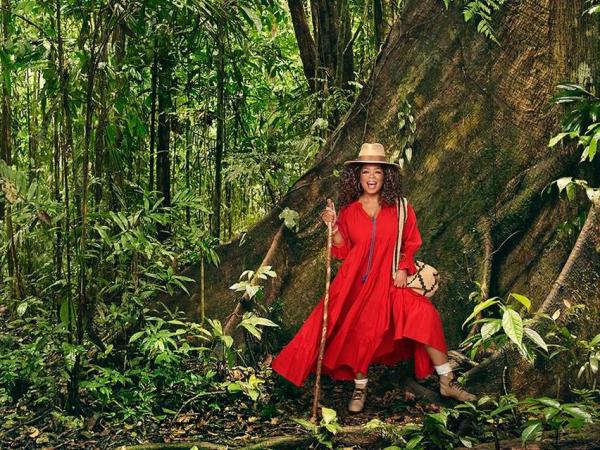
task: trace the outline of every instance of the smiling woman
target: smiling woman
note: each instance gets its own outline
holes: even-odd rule
[[[367,374],[369,366],[376,363],[394,366],[399,360],[413,359],[416,378],[424,379],[435,370],[440,376],[440,394],[463,401],[476,399],[455,382],[446,354],[447,350],[440,315],[428,298],[407,287],[407,277],[417,271],[413,256],[422,243],[413,207],[408,203],[406,223],[402,231],[401,256],[394,278],[390,273],[399,226],[396,200],[402,197],[399,167],[387,161],[382,144],[364,144],[357,160],[347,161],[341,180],[342,205],[338,217],[334,207],[327,207],[321,216],[325,223],[334,221],[332,255],[344,261],[330,286],[328,313],[330,323],[326,335],[326,348],[322,362],[322,372],[338,380],[355,380],[355,389],[347,408],[352,412],[361,412],[366,398]],[[324,304],[324,297],[313,310],[296,335],[272,362],[272,369],[300,387],[310,372],[316,372]]]

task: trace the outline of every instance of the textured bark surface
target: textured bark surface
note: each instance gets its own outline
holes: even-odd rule
[[[509,2],[495,26],[501,46],[493,45],[463,21],[459,10],[446,11],[438,0],[411,1],[389,34],[371,78],[342,122],[321,150],[316,165],[301,178],[275,208],[245,236],[242,245],[238,239],[220,248],[221,267],[207,270],[208,316],[222,319],[233,310],[235,296],[228,288],[244,269],[257,269],[279,225],[278,215],[286,206],[299,212],[301,221],[298,233],[287,232],[272,265],[280,277],[268,282],[265,302],[280,296],[284,304],[281,343],[291,337],[324,292],[326,228],[318,217],[329,195],[336,201],[337,180],[333,173],[344,161],[355,157],[362,141],[379,141],[392,150],[399,140],[398,113],[405,99],[410,101],[417,126],[413,160],[404,171],[408,198],[414,205],[424,242],[418,257],[439,269],[443,284],[434,301],[442,316],[449,347],[454,347],[464,335],[461,325],[473,305],[466,300],[484,271],[486,239],[479,226],[483,217],[490,221],[493,274],[490,281],[490,296],[519,292],[532,298],[535,310],[542,304],[570,253],[573,242],[557,237],[556,225],[574,217],[574,206],[558,200],[556,195],[541,196],[542,189],[558,177],[576,174],[578,155],[573,147],[548,149],[548,139],[557,132],[561,110],[548,104],[558,82],[569,80],[593,86],[596,82],[598,48],[590,48],[591,36],[598,33],[596,21],[581,16],[584,0],[569,2],[554,0]],[[197,301],[182,296],[171,299],[197,318]],[[598,305],[600,296],[597,290],[585,302]],[[195,277],[198,271],[194,266],[185,273]],[[581,277],[582,283],[598,279]],[[588,269],[597,274],[600,270],[597,266]],[[582,292],[594,292],[581,285]]]

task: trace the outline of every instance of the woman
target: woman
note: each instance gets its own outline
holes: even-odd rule
[[[440,378],[440,394],[462,401],[475,400],[475,396],[467,392],[455,381],[449,364],[441,320],[437,311],[428,298],[407,287],[407,277],[417,271],[413,256],[422,243],[413,208],[409,203],[402,239],[401,255],[395,280],[391,275],[394,248],[398,230],[398,213],[395,200],[401,197],[401,177],[398,164],[387,162],[383,145],[364,143],[357,159],[345,162],[346,167],[341,177],[341,209],[338,217],[330,200],[321,217],[325,223],[334,222],[332,256],[344,260],[330,286],[329,318],[322,372],[337,380],[354,380],[355,388],[348,405],[350,412],[359,412],[363,409],[366,397],[368,366],[375,363],[393,365],[402,360],[413,358],[415,375],[419,380],[425,378],[435,370]],[[309,373],[315,372],[320,340],[323,310],[322,298],[294,337],[272,362],[272,368],[297,386],[301,386]]]

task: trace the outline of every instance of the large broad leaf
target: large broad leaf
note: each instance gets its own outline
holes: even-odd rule
[[[477,316],[480,312],[489,307],[493,305],[498,303],[498,301],[493,298],[478,304],[473,310],[473,311],[469,317],[463,322],[462,327],[463,327],[472,319]]]
[[[541,421],[536,421],[536,422],[526,427],[523,431],[521,435],[521,439],[523,443],[527,442],[528,440],[535,439],[536,435],[537,435],[542,431],[543,427]]]
[[[552,407],[553,408],[558,409],[560,408],[560,404],[557,400],[546,397],[541,397],[537,399],[538,402],[546,406]]]
[[[73,303],[71,303],[71,307],[69,309],[69,302],[66,298],[61,302],[60,313],[60,317],[61,321],[65,326],[71,323],[75,323],[75,313],[76,305]]]
[[[521,348],[523,336],[523,325],[521,317],[517,312],[507,307],[503,315],[502,322],[502,326],[507,336],[516,344]]]
[[[576,418],[582,419],[583,421],[587,423],[591,423],[592,422],[592,418],[591,414],[577,406],[573,405],[563,405],[563,410],[567,412],[571,415]]]
[[[547,345],[541,336],[534,330],[530,328],[525,327],[524,330],[524,334],[539,347],[543,349],[548,353],[548,349]]]
[[[500,319],[495,319],[491,321],[484,324],[481,328],[481,336],[484,341],[490,338],[497,332],[502,328],[502,323]]]
[[[510,293],[510,295],[522,304],[524,305],[528,312],[531,308],[531,301],[525,296],[520,294],[514,293]]]

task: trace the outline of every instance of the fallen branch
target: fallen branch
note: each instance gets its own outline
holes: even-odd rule
[[[237,448],[241,450],[260,450],[268,448],[307,448],[314,439],[308,432],[303,434],[282,435],[259,439],[245,445],[238,442],[233,445],[222,445],[201,441],[197,442],[193,441],[173,443],[165,443],[143,444],[128,446],[120,446],[115,450],[188,450],[194,446],[201,450],[225,450],[233,448]],[[367,431],[361,426],[343,426],[336,435],[335,441],[352,438],[352,441],[366,437],[370,437],[371,433]]]
[[[198,448],[198,450],[226,450],[231,447],[202,441],[188,441],[190,442],[166,443],[143,444],[128,446],[120,446],[115,450],[189,450],[194,446]]]

